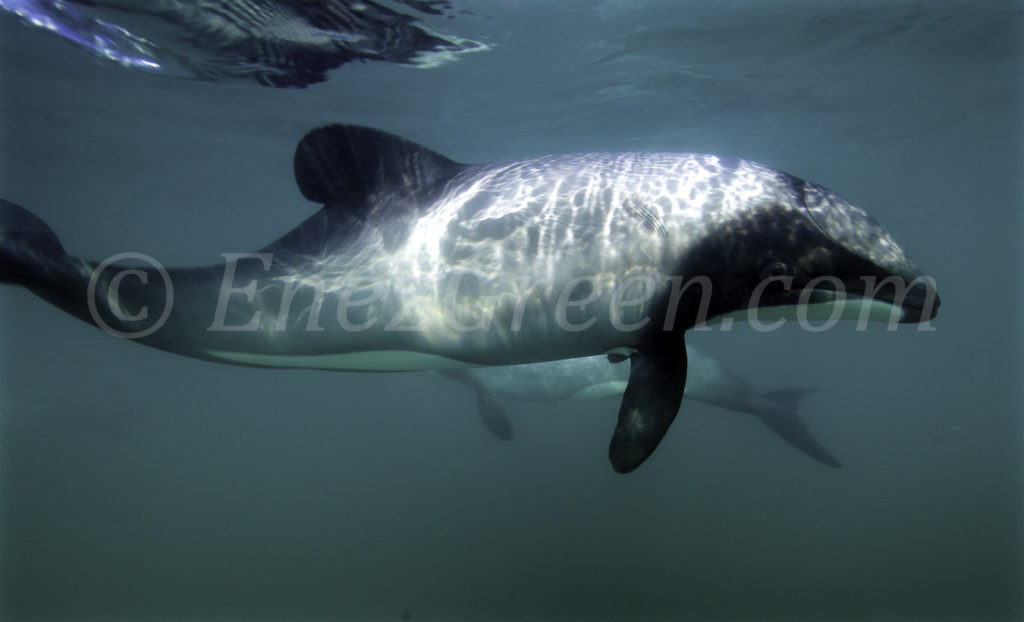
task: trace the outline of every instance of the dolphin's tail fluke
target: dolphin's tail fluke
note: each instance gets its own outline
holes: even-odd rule
[[[73,270],[73,260],[68,256],[56,235],[46,223],[26,209],[14,203],[0,199],[0,282],[23,285],[31,289],[46,288],[55,280],[60,280],[69,270]]]
[[[836,468],[841,468],[841,464],[814,436],[797,413],[801,400],[815,390],[796,388],[788,388],[769,391],[760,396],[768,404],[758,409],[757,415],[763,423],[782,439],[806,455],[825,465]]]
[[[92,269],[88,262],[67,254],[54,231],[40,218],[28,210],[12,202],[0,199],[0,283],[9,283],[23,286],[50,303],[87,322],[95,324],[91,317],[86,297],[86,293]]]

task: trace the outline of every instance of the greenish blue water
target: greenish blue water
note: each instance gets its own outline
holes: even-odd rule
[[[647,150],[714,152],[756,160],[831,187],[878,218],[937,282],[944,301],[934,331],[837,328],[817,335],[791,327],[764,334],[742,326],[690,337],[761,390],[790,386],[817,388],[801,410],[817,435],[846,465],[840,472],[820,467],[777,441],[751,418],[697,404],[684,411],[651,461],[627,477],[611,472],[605,453],[618,406],[612,401],[575,405],[507,404],[517,435],[509,444],[493,439],[475,417],[472,393],[435,376],[251,370],[189,360],[119,340],[80,323],[19,288],[0,288],[0,616],[5,620],[746,620],[1014,620],[1024,616],[1022,558],[1022,235],[1024,231],[1024,45],[1021,2],[872,2],[456,1],[452,18],[422,17],[431,27],[492,46],[431,70],[368,62],[341,67],[325,83],[297,91],[179,80],[127,71],[8,18],[0,17],[0,195],[33,209],[57,231],[69,252],[96,257],[139,250],[172,265],[196,265],[260,247],[313,212],[295,189],[290,164],[295,142],[313,125],[340,120],[388,129],[465,162],[486,162],[557,152]]]

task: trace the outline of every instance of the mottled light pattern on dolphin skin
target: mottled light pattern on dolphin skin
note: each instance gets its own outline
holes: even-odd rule
[[[749,162],[725,163],[716,156],[656,154],[597,154],[548,157],[508,164],[472,167],[453,178],[428,214],[419,215],[406,227],[392,221],[362,227],[341,253],[332,245],[276,278],[291,287],[315,287],[327,292],[342,292],[358,283],[386,283],[389,308],[382,316],[393,318],[402,307],[410,312],[406,321],[443,340],[461,342],[466,336],[458,329],[491,318],[497,331],[514,323],[516,305],[525,305],[524,322],[545,322],[554,330],[553,304],[573,278],[586,278],[573,293],[592,302],[576,309],[571,324],[593,316],[606,320],[615,288],[631,280],[663,288],[668,277],[679,273],[680,261],[699,240],[743,210],[757,197],[772,197],[771,209],[799,210],[787,178]],[[628,307],[622,321],[630,324],[651,316],[658,297],[652,296],[650,303]],[[404,201],[405,193],[387,187],[369,201],[390,213],[389,204]],[[627,344],[609,342],[607,349]]]
[[[290,290],[309,288],[335,294],[351,292],[352,299],[368,299],[371,285],[380,293],[379,324],[400,317],[402,326],[414,327],[452,357],[483,363],[501,362],[488,357],[496,338],[509,347],[540,332],[551,337],[560,329],[554,309],[567,284],[581,278],[566,299],[588,301],[567,311],[565,322],[574,327],[592,318],[608,327],[615,290],[631,283],[627,300],[635,300],[655,290],[643,303],[620,307],[620,323],[630,325],[657,317],[670,278],[708,275],[730,279],[737,270],[716,275],[732,263],[746,269],[753,263],[754,273],[745,275],[746,292],[761,278],[762,257],[749,256],[799,246],[800,258],[813,262],[831,242],[806,214],[805,192],[799,179],[752,162],[694,154],[625,153],[551,156],[504,164],[464,167],[437,190],[419,178],[405,185],[373,188],[366,202],[374,207],[354,232],[345,231],[343,245],[329,241],[292,265],[283,265],[274,279]],[[532,354],[549,347],[542,357],[553,358],[630,348],[635,334],[586,332],[567,339],[550,338],[531,346]],[[814,203],[815,212],[828,216],[832,199],[844,210],[856,210],[853,221],[887,250],[880,253],[891,270],[910,275],[917,272],[890,237],[860,211],[832,195]],[[429,211],[409,211],[409,197],[432,193]],[[754,233],[768,237],[768,243],[749,244]],[[712,248],[702,248],[709,237],[718,241]],[[267,314],[263,319],[268,325],[280,319]],[[355,322],[369,322],[369,314],[361,314]],[[297,326],[307,319],[294,317]]]
[[[801,201],[814,221],[828,235],[842,244],[854,250],[874,263],[887,268],[895,274],[900,274],[910,262],[906,255],[889,233],[880,227],[877,222],[862,210],[849,203],[827,188],[806,181],[798,185],[802,193]],[[841,205],[843,209],[836,209],[836,205]]]

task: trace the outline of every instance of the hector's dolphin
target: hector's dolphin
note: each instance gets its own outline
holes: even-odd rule
[[[836,311],[832,316],[907,322],[930,321],[938,307],[938,296],[893,238],[865,213],[823,187],[749,161],[695,154],[626,153],[547,156],[500,164],[465,165],[394,135],[364,127],[334,124],[310,131],[298,145],[293,166],[302,195],[324,207],[258,253],[224,253],[225,262],[198,268],[169,269],[91,261],[67,255],[53,231],[37,217],[14,203],[0,202],[0,281],[19,283],[68,312],[112,332],[170,352],[216,362],[269,367],[394,371],[518,364],[605,354],[630,360],[630,373],[610,447],[610,461],[619,473],[634,470],[654,451],[679,409],[688,368],[683,333],[704,320],[771,307],[772,317]]]
[[[479,414],[487,427],[498,437],[507,440],[512,436],[512,426],[496,397],[529,402],[589,401],[612,397],[621,398],[629,379],[628,365],[611,363],[605,356],[588,357],[510,366],[492,366],[439,371],[441,375],[471,387],[476,395]],[[692,346],[686,346],[688,365],[684,400],[692,400],[755,416],[782,439],[808,456],[826,465],[839,468],[841,464],[814,437],[795,411],[801,399],[812,391],[807,389],[789,388],[760,393],[723,364]]]

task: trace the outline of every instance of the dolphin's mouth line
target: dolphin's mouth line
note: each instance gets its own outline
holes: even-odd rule
[[[905,313],[900,322],[907,323],[927,322],[936,316],[941,303],[933,280],[929,277],[923,277],[913,281],[910,288],[900,302]]]

